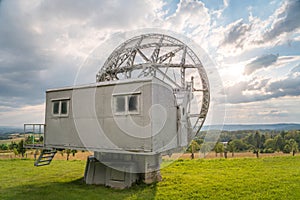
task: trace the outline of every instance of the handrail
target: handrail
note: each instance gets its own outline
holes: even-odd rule
[[[32,124],[24,124],[24,138],[25,136],[24,147],[27,148],[41,148],[44,146],[45,128],[45,124],[35,123],[37,124],[30,123]]]

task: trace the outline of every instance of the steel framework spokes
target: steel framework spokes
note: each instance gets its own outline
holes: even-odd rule
[[[203,124],[207,114],[210,100],[209,85],[208,79],[204,68],[200,60],[191,48],[176,38],[162,34],[144,34],[130,39],[123,43],[112,52],[96,76],[97,82],[146,77],[154,76],[166,82],[172,86],[178,102],[183,101],[183,96],[178,94],[190,91],[192,93],[191,98],[196,97],[197,107],[200,109],[194,114],[190,99],[189,100],[188,119],[188,123],[193,130],[194,134],[198,133]]]

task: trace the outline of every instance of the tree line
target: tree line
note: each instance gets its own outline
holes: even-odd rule
[[[214,151],[216,153],[216,157],[219,153],[222,156],[226,157],[229,152],[233,157],[235,152],[247,152],[252,151],[258,158],[260,153],[272,153],[277,152],[290,153],[294,156],[298,152],[300,148],[300,130],[280,131],[222,131],[218,140],[217,143],[204,142],[205,135],[210,134],[205,131],[201,132],[200,135],[193,140],[187,151],[191,153],[191,157],[193,158],[195,152],[199,151],[204,154],[204,155],[210,151]]]
[[[15,141],[11,141],[11,143],[7,144],[0,144],[0,150],[7,151],[13,151],[15,155],[21,155],[23,158],[26,151],[26,149],[24,147],[24,140],[22,140],[17,143]]]
[[[26,152],[29,149],[24,148],[24,140],[20,140],[17,144],[15,141],[11,141],[11,143],[5,144],[7,143],[1,144],[0,145],[0,150],[4,151],[8,151],[13,152],[15,156],[20,155],[21,155],[23,159]],[[77,152],[77,150],[71,149],[60,150],[59,152],[63,157],[65,153],[67,155],[67,159],[68,161],[71,154],[73,155],[73,158]],[[36,160],[36,156],[40,154],[40,152],[38,152],[42,150],[43,149],[36,149],[34,153]],[[29,141],[34,141],[30,139],[29,139]],[[41,140],[41,139],[42,138],[38,139]],[[27,142],[26,140],[25,142]]]

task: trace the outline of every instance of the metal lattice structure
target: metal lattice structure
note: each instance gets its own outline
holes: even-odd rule
[[[194,132],[193,136],[197,135],[204,122],[208,111],[210,99],[209,84],[206,72],[200,60],[191,48],[176,38],[162,34],[146,34],[134,37],[124,42],[113,51],[104,64],[96,76],[96,81],[100,82],[154,76],[166,82],[172,86],[175,95],[179,104],[185,104],[186,112],[187,126]],[[197,113],[191,113],[191,100],[194,96],[198,97],[197,101],[198,105],[196,106],[201,106]]]

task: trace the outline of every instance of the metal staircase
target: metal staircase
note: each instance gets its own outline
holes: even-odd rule
[[[34,166],[42,166],[49,165],[54,157],[57,151],[54,149],[43,149],[38,159],[35,161]]]

